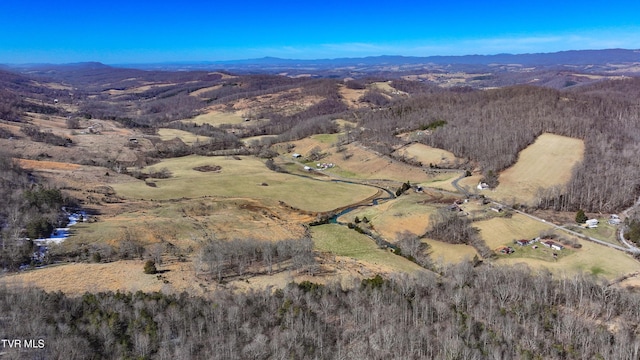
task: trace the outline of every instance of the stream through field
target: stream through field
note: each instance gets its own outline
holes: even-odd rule
[[[41,238],[33,240],[36,249],[32,256],[32,261],[40,262],[46,257],[50,244],[59,244],[66,240],[70,235],[70,227],[80,222],[86,222],[89,218],[88,214],[83,210],[75,211],[69,211],[63,208],[66,215],[67,223],[65,227],[55,228],[48,238]]]
[[[378,186],[372,185],[349,181],[345,180],[333,179],[332,182],[338,182],[350,184],[360,185],[372,187],[379,189],[387,193],[387,196],[383,197],[373,198],[370,204],[360,204],[348,207],[344,209],[337,213],[329,219],[329,223],[339,224],[342,225],[346,225],[346,223],[339,222],[337,219],[342,216],[356,209],[363,207],[376,206],[383,202],[396,198],[393,192],[385,188]]]

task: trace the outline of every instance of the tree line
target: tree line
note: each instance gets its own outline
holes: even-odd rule
[[[126,358],[171,359],[176,358],[205,359],[334,359],[339,358],[366,359],[490,359],[638,359],[640,343],[636,328],[640,320],[640,297],[637,293],[611,285],[607,281],[583,274],[558,278],[547,272],[535,273],[524,267],[474,267],[469,262],[440,269],[440,274],[426,273],[414,278],[398,275],[390,277],[378,276],[344,287],[337,283],[323,285],[310,282],[292,283],[284,288],[235,292],[220,290],[205,298],[183,294],[106,292],[73,297],[26,288],[10,289],[0,286],[0,307],[4,310],[0,322],[0,336],[4,339],[44,339],[45,349],[2,349],[11,357],[119,359]]]
[[[24,264],[30,264],[34,248],[32,240],[41,237],[47,237],[55,227],[65,224],[65,220],[61,208],[65,206],[74,206],[75,202],[71,199],[64,196],[60,190],[41,181],[32,174],[21,168],[8,153],[0,153],[0,197],[3,201],[3,205],[0,209],[0,270],[14,270]]]
[[[363,110],[355,115],[365,129],[352,134],[360,141],[387,154],[393,152],[393,145],[402,142],[394,135],[401,132],[415,130],[438,120],[447,121],[445,125],[420,140],[428,145],[449,150],[458,157],[477,163],[486,172],[491,171],[496,173],[514,164],[520,151],[527,147],[541,134],[546,132],[583,139],[586,147],[584,161],[573,169],[573,174],[567,189],[552,189],[539,194],[539,207],[575,212],[579,207],[594,212],[611,212],[631,204],[640,194],[640,183],[636,171],[640,165],[640,158],[634,155],[639,151],[640,124],[637,108],[637,98],[640,94],[640,79],[632,79],[605,82],[581,89],[563,91],[531,86],[515,86],[492,90],[461,92],[444,91],[413,96],[405,101],[397,101],[387,108],[379,111]],[[617,96],[623,90],[626,96]]]

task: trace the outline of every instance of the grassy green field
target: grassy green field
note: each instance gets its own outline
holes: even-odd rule
[[[480,233],[489,248],[494,249],[505,245],[509,246],[513,246],[513,240],[526,239],[531,239],[539,236],[540,232],[546,230],[551,229],[550,225],[542,223],[520,214],[514,214],[512,218],[498,217],[483,221],[474,222],[473,226],[480,229]]]
[[[268,169],[261,160],[251,157],[240,157],[236,159],[229,157],[206,157],[193,155],[185,157],[169,159],[154,165],[155,168],[168,168],[173,177],[166,179],[154,179],[155,187],[149,186],[139,180],[112,185],[118,195],[133,199],[160,200],[201,197],[206,196],[242,197],[279,200],[297,208],[312,211],[328,211],[360,201],[377,193],[375,188],[360,185],[319,181],[292,175],[274,172]],[[223,167],[220,172],[201,172],[192,169],[204,165],[215,165]]]
[[[606,219],[599,219],[600,221],[597,228],[592,228],[590,229],[581,227],[577,225],[570,228],[574,231],[603,241],[618,245],[620,244],[617,238],[617,227],[612,225],[608,224]]]
[[[374,241],[366,236],[340,225],[332,224],[311,227],[311,233],[317,250],[351,258],[386,268],[390,271],[400,271],[410,273],[423,270],[420,266],[400,256],[394,254],[386,250],[378,248]]]
[[[475,222],[473,225],[481,230],[481,235],[489,247],[493,249],[506,245],[514,247],[516,252],[510,255],[504,255],[500,254],[495,262],[497,264],[512,264],[523,263],[535,268],[546,268],[558,274],[574,274],[578,272],[587,272],[604,276],[608,278],[614,278],[623,274],[640,270],[640,264],[629,255],[617,250],[613,249],[587,241],[578,240],[582,246],[580,249],[566,248],[560,251],[555,251],[538,244],[538,248],[534,250],[531,246],[521,247],[513,244],[513,239],[529,239],[537,236],[541,231],[551,229],[548,224],[541,223],[516,213],[511,219],[503,218],[494,218],[489,220]],[[575,239],[575,238],[561,231],[555,231],[560,236]],[[558,253],[557,259],[553,257],[553,253]]]
[[[337,142],[339,136],[343,134],[340,133],[336,133],[332,134],[320,134],[311,136],[311,138],[325,144],[333,144]]]
[[[391,242],[395,241],[398,233],[408,231],[417,235],[421,235],[425,233],[429,226],[429,219],[432,213],[436,211],[438,206],[425,202],[432,198],[426,194],[408,194],[386,202],[377,206],[371,207],[363,207],[350,212],[341,217],[338,221],[345,222],[353,222],[356,215],[361,219],[366,216],[375,229],[382,237]]]
[[[556,274],[570,276],[577,273],[589,273],[595,275],[599,275],[609,279],[613,279],[625,274],[640,270],[640,264],[632,256],[617,250],[613,249],[587,241],[581,241],[582,248],[573,250],[565,256],[559,255],[557,262],[552,259],[528,258],[524,258],[504,256],[500,257],[496,260],[496,264],[514,264],[523,263],[532,268],[546,268]],[[542,250],[540,247],[534,251]],[[517,252],[520,249],[515,248]]]

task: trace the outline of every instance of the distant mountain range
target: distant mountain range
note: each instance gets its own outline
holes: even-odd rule
[[[172,62],[148,64],[120,64],[114,66],[144,69],[224,69],[249,69],[253,68],[270,69],[289,69],[302,68],[323,69],[341,67],[364,67],[430,65],[442,66],[451,65],[478,65],[483,66],[517,64],[524,66],[541,66],[572,65],[577,66],[602,65],[626,63],[640,63],[640,50],[616,49],[608,49],[606,50],[574,50],[549,53],[514,54],[444,56],[415,57],[411,56],[392,56],[388,55],[354,58],[316,59],[309,60],[268,57],[253,59],[218,61],[184,62]]]
[[[88,62],[58,65],[44,64],[0,65],[0,69],[10,69],[26,72],[34,71],[38,73],[80,71],[107,71],[111,68],[123,68],[143,70],[178,71],[188,71],[199,70],[203,71],[224,70],[240,73],[285,73],[289,75],[311,74],[315,76],[365,76],[369,74],[394,73],[407,73],[425,71],[463,72],[502,71],[520,71],[524,68],[570,70],[596,73],[600,72],[615,71],[619,74],[637,75],[640,70],[640,50],[620,49],[608,49],[604,50],[575,50],[550,53],[477,55],[416,57],[410,56],[393,56],[387,55],[356,58],[318,59],[309,60],[268,57],[254,59],[215,61],[171,62],[104,65],[98,62]]]

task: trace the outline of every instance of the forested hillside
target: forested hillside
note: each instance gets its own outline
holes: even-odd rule
[[[337,285],[322,286],[310,282],[292,284],[281,290],[269,289],[244,293],[219,291],[210,299],[179,295],[132,293],[100,293],[71,298],[63,294],[21,289],[0,289],[0,305],[4,313],[0,319],[0,337],[44,339],[45,349],[3,350],[12,356],[76,359],[91,358],[118,359],[126,358],[253,359],[388,359],[392,358],[409,359],[638,359],[640,346],[636,327],[640,320],[640,299],[638,295],[586,276],[556,279],[548,273],[532,274],[528,270],[511,267],[472,267],[468,262],[441,270],[443,275],[431,274],[415,279],[399,276],[390,281],[379,277],[364,280],[348,291]]]
[[[447,92],[415,97],[397,103],[382,111],[370,112],[359,116],[364,127],[360,137],[362,141],[390,153],[390,145],[401,142],[394,135],[400,132],[424,128],[436,121],[446,121],[445,125],[419,140],[426,144],[451,151],[457,156],[476,162],[486,174],[488,171],[499,172],[516,162],[518,152],[532,143],[538,135],[546,132],[584,139],[586,144],[585,161],[576,168],[568,190],[550,189],[540,194],[540,206],[563,210],[588,209],[592,211],[611,212],[633,203],[639,193],[638,171],[640,164],[638,159],[640,131],[639,111],[640,79],[632,79],[606,82],[572,91],[564,91],[528,86],[509,87],[494,90],[463,92]]]

